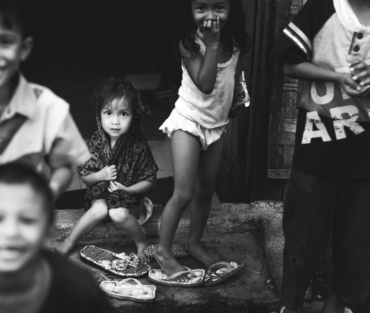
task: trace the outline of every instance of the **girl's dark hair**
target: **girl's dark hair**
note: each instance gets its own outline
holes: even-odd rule
[[[11,185],[25,184],[29,186],[43,199],[44,203],[44,208],[49,220],[50,224],[53,222],[54,214],[54,204],[53,195],[51,190],[46,179],[29,166],[15,162],[11,162],[0,166],[0,183]]]
[[[230,12],[226,31],[229,33],[227,45],[227,49],[231,52],[239,51],[243,54],[250,48],[250,39],[245,29],[245,25],[246,19],[242,2],[242,0],[228,0],[230,3]],[[181,41],[185,48],[193,53],[197,53],[200,49],[200,47],[195,41],[195,34],[197,30],[197,27],[194,22],[192,14],[191,5],[192,0],[180,0],[178,10],[178,36],[175,49],[175,54],[178,58],[180,56],[178,46]]]
[[[36,11],[35,6],[32,1],[28,0],[0,0],[0,17],[1,21],[6,28],[13,30],[18,27],[23,37],[32,36],[34,31],[33,26],[34,25],[33,21],[36,17],[35,16]]]
[[[107,106],[115,99],[120,99],[124,97],[128,98],[134,118],[139,116],[141,113],[145,112],[145,108],[142,102],[139,90],[135,84],[128,80],[124,78],[120,77],[110,77],[102,80],[97,86],[93,95],[93,100],[95,107],[97,116],[101,116],[100,115],[101,110]]]

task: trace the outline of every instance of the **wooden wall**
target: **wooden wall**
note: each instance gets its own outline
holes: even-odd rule
[[[217,184],[217,192],[222,202],[249,202],[259,200],[283,200],[285,188],[290,174],[291,163],[294,150],[294,140],[296,117],[296,100],[300,88],[297,80],[289,79],[283,75],[282,66],[272,54],[275,42],[282,30],[303,5],[304,0],[244,0],[247,17],[247,29],[252,41],[252,47],[248,52],[244,66],[247,77],[248,89],[251,95],[251,106],[238,118],[231,121],[227,129],[223,160]]]

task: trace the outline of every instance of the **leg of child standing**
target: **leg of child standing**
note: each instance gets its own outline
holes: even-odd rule
[[[333,284],[333,294],[327,301],[323,312],[334,312],[335,306],[344,307],[344,304],[351,304],[358,305],[364,303],[370,293],[370,247],[369,243],[370,233],[370,212],[369,208],[370,204],[370,179],[347,179],[343,180],[339,194],[340,198],[334,219],[333,248],[333,260],[335,268],[335,272]]]
[[[177,129],[172,135],[171,138],[172,157],[174,176],[174,192],[171,198],[166,205],[162,213],[160,231],[159,243],[156,255],[156,259],[162,269],[166,271],[167,275],[171,275],[184,270],[183,266],[179,264],[172,254],[172,247],[173,239],[181,217],[184,211],[190,203],[194,195],[196,183],[200,150],[199,139],[188,133]],[[179,281],[186,281],[186,277],[178,276]]]
[[[219,257],[204,249],[201,245],[201,238],[205,229],[211,208],[212,200],[215,188],[216,180],[222,159],[223,145],[223,135],[221,138],[209,146],[207,149],[200,152],[198,175],[195,194],[191,204],[190,219],[190,225],[187,249],[192,256],[208,267],[219,261]]]
[[[326,246],[330,231],[335,207],[337,203],[337,196],[338,188],[334,179],[325,178],[310,174],[297,169],[293,169],[290,180],[288,193],[287,193],[284,206],[283,225],[285,243],[283,255],[283,274],[281,290],[281,301],[286,308],[286,312],[293,312],[299,310],[302,306],[305,294],[314,272],[316,265]]]

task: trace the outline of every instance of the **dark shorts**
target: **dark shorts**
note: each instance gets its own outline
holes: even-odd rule
[[[306,290],[311,280],[318,261],[325,249],[330,232],[333,231],[333,261],[335,268],[333,287],[333,292],[347,304],[359,304],[364,302],[370,294],[370,179],[339,179],[316,176],[297,169],[293,169],[284,205],[283,226],[285,241],[282,285],[281,290],[281,301],[288,309],[295,310],[301,308]]]

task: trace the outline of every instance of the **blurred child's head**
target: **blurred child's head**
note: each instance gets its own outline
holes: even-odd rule
[[[32,14],[28,9],[31,1],[21,0],[1,0],[0,3],[0,89],[8,87],[11,80],[18,71],[19,63],[27,59],[32,49],[33,41],[30,32],[30,25],[29,21]]]
[[[194,35],[205,19],[215,18],[217,15],[220,19],[221,33],[228,35],[230,42],[236,45],[236,49],[242,51],[243,53],[248,49],[249,43],[249,38],[245,30],[245,15],[241,0],[181,0],[179,7],[178,28],[179,38],[187,49],[194,52],[199,51],[199,45],[194,42]]]
[[[14,273],[23,269],[33,260],[39,255],[40,251],[49,237],[53,222],[53,196],[47,182],[43,177],[28,166],[14,163],[10,163],[5,165],[0,165],[0,274],[5,273]]]
[[[101,82],[98,86],[95,92],[94,97],[96,109],[96,114],[99,128],[101,126],[111,139],[116,139],[126,133],[133,128],[137,129],[139,126],[139,116],[144,110],[139,91],[135,85],[127,79],[118,77],[111,77]]]

